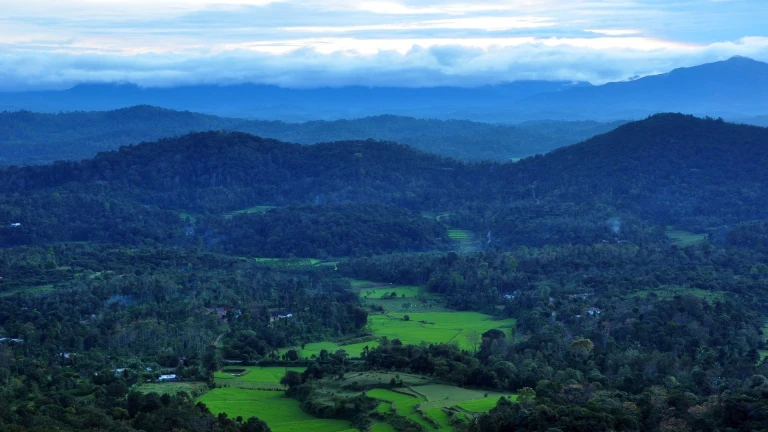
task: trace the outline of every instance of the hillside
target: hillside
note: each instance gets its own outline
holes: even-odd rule
[[[0,134],[4,139],[0,152],[0,165],[25,165],[50,163],[57,160],[80,160],[92,157],[100,151],[117,150],[120,146],[182,135],[193,132],[216,130],[225,130],[245,132],[264,137],[305,144],[334,141],[376,139],[400,142],[433,153],[464,160],[490,160],[505,161],[548,151],[554,148],[574,143],[615,128],[619,123],[542,121],[514,125],[499,125],[458,120],[438,120],[386,115],[349,120],[317,121],[302,123],[288,123],[276,121],[247,120],[176,111],[149,106],[134,107],[104,112],[75,112],[54,114],[36,113],[25,111],[0,113]]]
[[[487,245],[589,243],[618,240],[645,241],[661,237],[658,228],[669,225],[698,232],[765,217],[768,212],[768,175],[763,168],[768,161],[768,129],[674,114],[663,114],[629,124],[586,141],[514,163],[466,163],[426,153],[401,144],[373,140],[336,142],[304,146],[233,132],[205,132],[126,147],[80,162],[59,162],[51,166],[12,167],[0,172],[0,222],[22,223],[23,229],[2,228],[17,244],[48,238],[122,239],[139,235],[161,242],[183,240],[186,227],[178,218],[179,213],[199,214],[210,231],[216,231],[219,217],[256,206],[284,206],[294,204],[330,205],[354,202],[387,204],[412,210],[440,214],[444,224],[473,231]]]
[[[677,114],[659,114],[642,121],[626,124],[609,133],[595,137],[582,143],[556,150],[542,157],[527,158],[514,166],[504,167],[507,175],[519,178],[530,184],[536,184],[535,190],[541,200],[568,201],[598,200],[647,219],[670,224],[679,224],[700,229],[764,217],[768,209],[768,193],[765,188],[768,183],[768,172],[763,168],[768,161],[768,129],[703,119]]]

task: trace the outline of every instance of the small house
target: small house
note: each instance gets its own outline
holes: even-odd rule
[[[176,375],[174,374],[171,374],[167,375],[161,375],[158,379],[158,381],[165,382],[169,382],[178,381],[178,379]]]

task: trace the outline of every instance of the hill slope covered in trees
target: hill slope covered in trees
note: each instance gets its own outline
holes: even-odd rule
[[[459,120],[438,120],[386,115],[348,120],[322,121],[295,123],[227,118],[189,112],[182,112],[148,106],[138,106],[129,108],[103,112],[76,112],[53,114],[36,113],[25,111],[0,113],[0,136],[4,136],[0,150],[0,165],[44,164],[59,160],[79,160],[93,157],[97,152],[117,149],[121,146],[202,131],[223,130],[244,132],[264,137],[305,144],[334,141],[375,139],[401,142],[425,151],[465,160],[487,160],[506,161],[548,151],[561,146],[575,143],[618,126],[621,122],[614,123],[549,121],[530,122],[517,125],[493,124]]]

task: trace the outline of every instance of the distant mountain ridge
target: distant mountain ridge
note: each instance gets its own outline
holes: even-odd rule
[[[499,125],[459,120],[436,120],[386,115],[349,120],[317,121],[302,123],[225,118],[190,112],[182,112],[149,106],[138,106],[111,111],[101,112],[76,112],[55,114],[35,113],[25,111],[0,113],[0,165],[46,164],[56,160],[79,160],[89,158],[101,151],[115,150],[122,146],[209,130],[225,130],[245,132],[264,137],[305,144],[334,141],[375,139],[401,142],[426,151],[463,160],[490,160],[505,161],[548,151],[554,148],[574,143],[612,129],[622,123],[574,122],[535,122],[516,125]]]
[[[62,91],[0,93],[0,110],[14,110],[23,109],[44,112],[83,110],[107,110],[145,104],[180,110],[188,110],[224,116],[289,121],[330,120],[389,114],[424,118],[461,119],[489,122],[517,122],[542,119],[597,120],[638,119],[659,112],[681,112],[734,119],[768,114],[768,64],[743,57],[735,57],[728,60],[673,70],[667,73],[624,82],[617,82],[596,86],[586,83],[527,81],[472,88],[447,87],[419,88],[352,87],[289,89],[266,85],[247,84],[227,86],[205,85],[168,88],[142,88],[132,85],[95,84],[81,85]]]

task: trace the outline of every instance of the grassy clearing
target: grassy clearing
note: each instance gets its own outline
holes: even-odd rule
[[[406,416],[411,420],[419,424],[428,432],[436,431],[437,429],[419,413],[413,413],[413,414]]]
[[[357,358],[366,346],[373,348],[379,345],[377,341],[369,341],[360,343],[340,345],[340,344],[333,342],[323,342],[309,343],[305,345],[304,350],[299,347],[294,347],[282,349],[280,351],[281,355],[290,349],[294,349],[299,353],[301,357],[309,359],[313,356],[319,356],[322,350],[326,350],[330,353],[334,353],[339,349],[346,351],[349,355],[351,357]]]
[[[429,383],[430,379],[422,375],[404,373],[390,372],[383,372],[368,371],[364,372],[355,372],[347,373],[338,384],[347,385],[352,383],[356,383],[360,386],[368,388],[374,387],[378,387],[389,384],[391,379],[398,376],[406,386],[414,386],[425,385]]]
[[[208,390],[208,386],[202,382],[169,382],[165,383],[145,383],[137,386],[133,389],[143,394],[153,393],[175,395],[180,392],[185,392],[193,397],[204,394]]]
[[[488,396],[490,397],[466,402],[456,405],[460,408],[466,411],[474,413],[484,413],[489,411],[495,407],[500,397],[492,397]],[[515,396],[513,400],[517,400]]]
[[[495,403],[501,396],[516,399],[516,395],[510,393],[488,392],[483,390],[462,388],[461,387],[438,384],[430,384],[421,386],[411,387],[414,391],[426,398],[428,402],[422,403],[421,408],[427,410],[446,408],[480,400],[493,399],[492,407]]]
[[[376,409],[377,413],[384,414],[388,414],[392,412],[393,411],[391,402],[381,402],[377,407]]]
[[[44,285],[32,287],[22,287],[13,289],[6,291],[0,292],[0,297],[7,297],[15,295],[37,295],[46,293],[54,290],[54,286],[51,284],[47,284],[49,285]]]
[[[337,432],[350,430],[351,426],[349,422],[341,420],[317,419],[301,410],[298,400],[284,397],[284,392],[250,390],[231,388],[219,388],[211,391],[197,400],[206,405],[214,415],[224,412],[231,418],[241,416],[245,419],[255,416],[266,422],[273,432],[303,432],[318,431]]]
[[[374,389],[367,392],[366,395],[372,398],[381,400],[392,403],[392,408],[396,410],[399,415],[404,416],[409,416],[421,402],[426,400],[422,398],[417,398],[412,396],[386,389]]]
[[[439,408],[434,408],[425,410],[426,415],[432,419],[437,422],[441,430],[452,430],[452,425],[450,416],[443,410]]]
[[[195,224],[197,220],[195,216],[189,213],[185,212],[181,212],[180,211],[179,216],[182,220],[188,220],[191,224]]]
[[[630,296],[635,297],[646,297],[648,294],[653,293],[660,298],[665,299],[673,298],[677,295],[692,295],[708,302],[720,301],[724,300],[727,293],[724,291],[712,291],[695,288],[676,286],[663,286],[658,288],[641,290],[631,293]]]
[[[699,244],[708,241],[707,234],[698,234],[682,230],[676,230],[672,227],[667,227],[666,233],[667,237],[671,239],[674,243],[680,246],[689,246]]]
[[[306,368],[302,367],[261,367],[240,366],[225,368],[221,371],[213,373],[217,383],[225,386],[249,389],[268,388],[281,388],[279,382],[285,375],[287,371],[303,372]],[[237,373],[227,372],[228,370],[233,371],[244,371]]]
[[[378,288],[365,288],[361,289],[359,294],[361,298],[371,299],[396,298],[414,298],[424,292],[423,288],[418,286],[402,285],[390,285],[390,286]]]
[[[429,312],[425,313],[408,313],[409,320],[405,322],[403,313],[392,313],[385,315],[375,315],[368,318],[375,336],[385,336],[391,339],[398,338],[405,344],[419,344],[423,341],[429,343],[441,343],[456,342],[462,349],[469,349],[473,347],[467,342],[467,335],[471,332],[483,333],[491,329],[503,329],[515,326],[515,319],[497,320],[490,316],[475,312]]]
[[[472,238],[473,236],[472,232],[467,230],[457,229],[449,229],[448,231],[448,235],[450,239],[457,240],[467,240]]]
[[[263,206],[255,206],[248,208],[225,213],[225,217],[231,217],[235,215],[247,214],[260,213],[264,213],[272,209],[277,208],[276,206],[261,205]]]
[[[373,424],[371,427],[371,432],[397,432],[397,429],[396,429],[391,425],[387,423],[376,423],[378,424]]]

